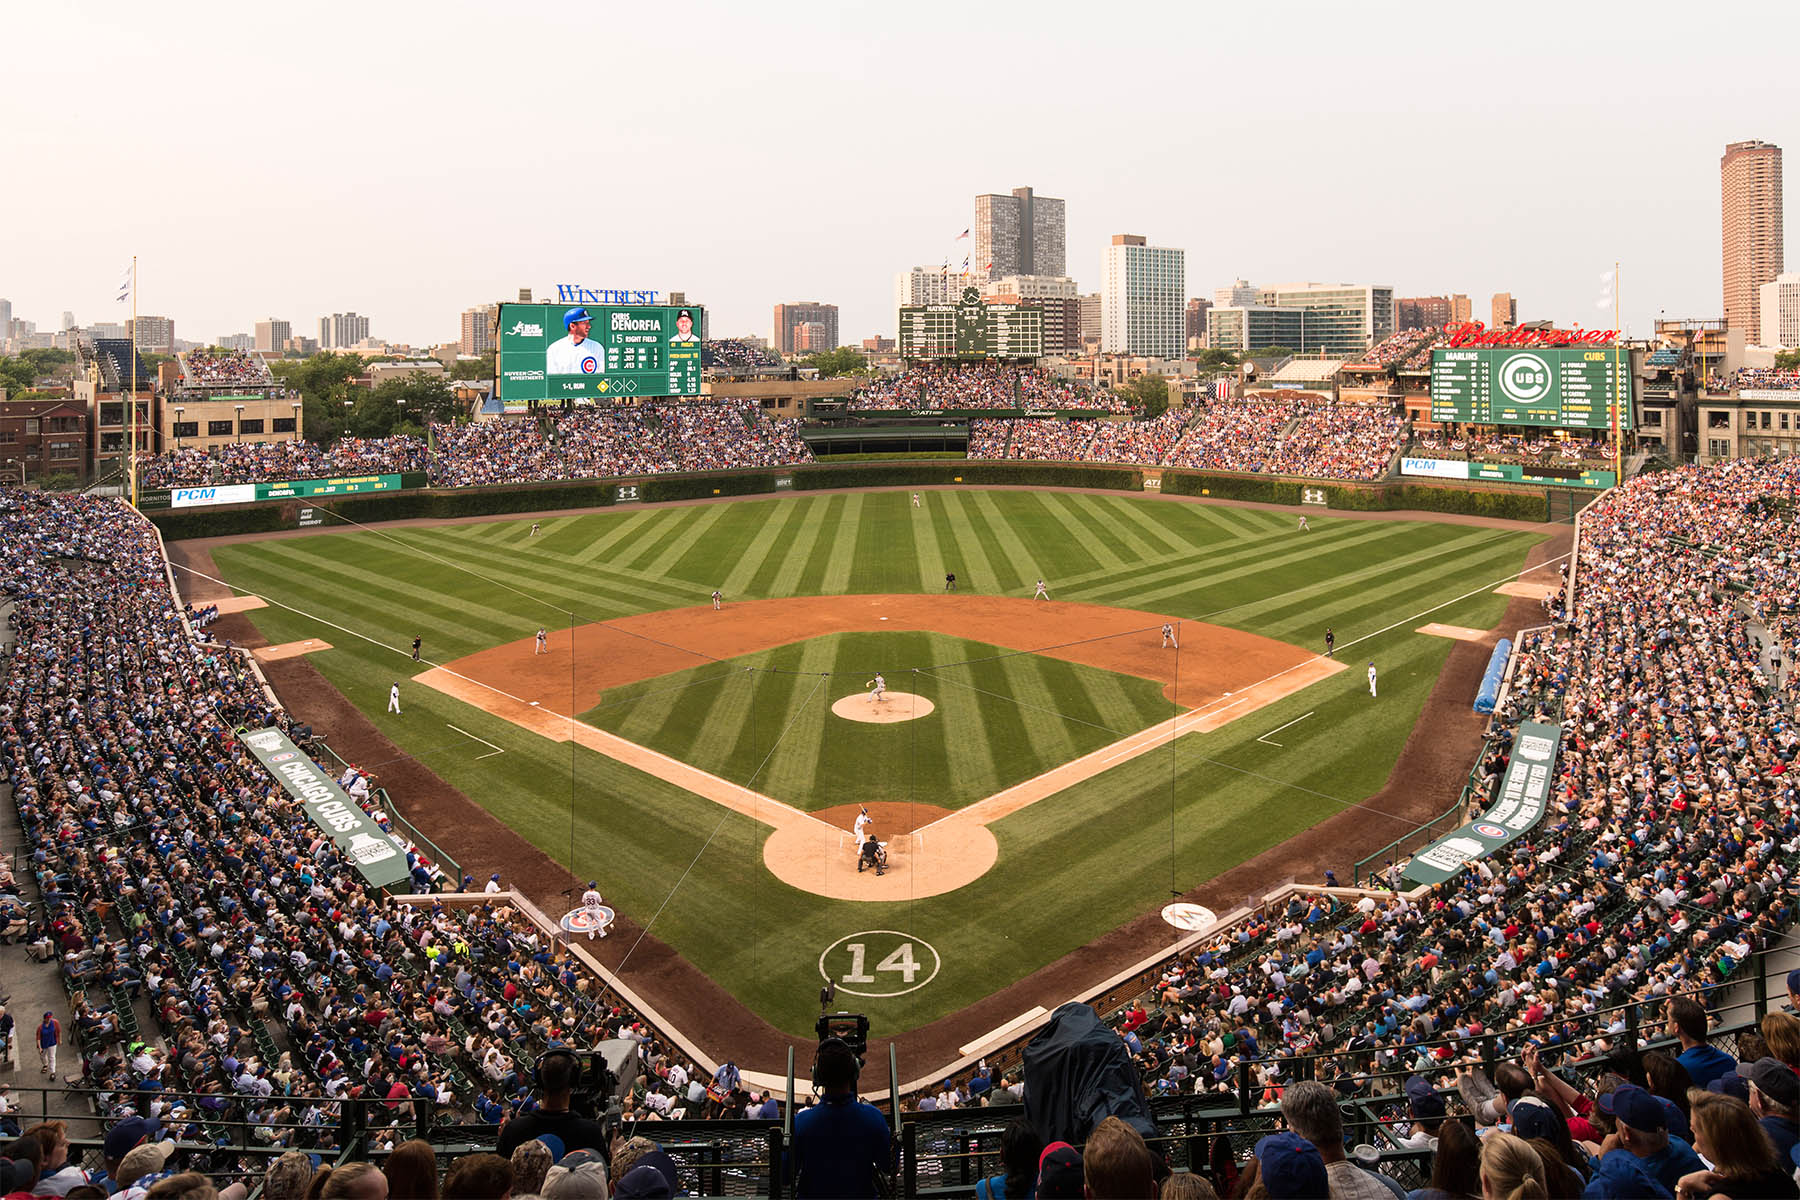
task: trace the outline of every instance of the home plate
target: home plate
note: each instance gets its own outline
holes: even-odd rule
[[[278,661],[301,656],[306,654],[332,649],[331,645],[319,639],[307,639],[302,641],[267,646],[254,649],[251,653],[260,661]]]
[[[1465,641],[1481,641],[1487,636],[1487,631],[1433,622],[1419,627],[1415,632]]]

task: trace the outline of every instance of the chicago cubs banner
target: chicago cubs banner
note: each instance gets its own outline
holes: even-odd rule
[[[1496,803],[1482,816],[1434,842],[1414,856],[1403,872],[1408,880],[1433,885],[1455,876],[1468,862],[1488,856],[1534,828],[1546,813],[1562,736],[1561,726],[1523,721],[1518,730]]]
[[[371,887],[385,889],[409,883],[410,875],[405,855],[393,838],[372,821],[362,809],[278,728],[239,732],[242,740],[264,768],[304,807],[308,817],[330,838]]]

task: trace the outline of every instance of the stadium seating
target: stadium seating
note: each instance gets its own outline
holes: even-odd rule
[[[1767,367],[1763,368],[1742,368],[1735,372],[1729,385],[1733,391],[1745,389],[1786,390],[1800,389],[1800,369]]]
[[[208,348],[190,351],[181,357],[184,384],[199,387],[245,386],[253,387],[265,386],[273,382],[272,373],[261,358],[246,352]]]
[[[140,483],[147,488],[198,486],[219,483],[272,482],[363,474],[419,472],[426,469],[427,451],[425,440],[405,434],[381,438],[343,437],[325,449],[305,440],[261,441],[221,444],[209,450],[186,447],[139,461]]]
[[[713,339],[702,342],[702,367],[741,368],[778,367],[782,364],[779,356],[764,347],[754,346],[736,339]]]
[[[852,412],[899,411],[924,408],[958,410],[1030,408],[1067,409],[1095,409],[1113,412],[1127,411],[1128,403],[1112,393],[1096,392],[1085,385],[1061,379],[1039,369],[1001,363],[916,365],[897,376],[875,380],[858,389],[850,398],[849,407]]]

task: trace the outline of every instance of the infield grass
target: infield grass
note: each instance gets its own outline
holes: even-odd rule
[[[271,642],[320,637],[335,646],[311,661],[398,745],[583,878],[597,877],[612,901],[782,1030],[809,1034],[826,947],[859,930],[902,930],[935,948],[942,968],[931,982],[895,999],[859,999],[882,1033],[916,1027],[981,997],[1382,788],[1452,645],[1412,631],[1426,621],[1489,628],[1507,602],[1490,589],[1519,569],[1539,534],[1448,524],[1313,517],[1311,533],[1297,534],[1291,514],[1097,494],[932,490],[915,511],[905,489],[540,517],[541,537],[529,538],[531,519],[339,533],[240,543],[213,551],[227,581],[287,606],[250,613]],[[983,880],[939,897],[871,904],[831,901],[787,887],[762,867],[763,826],[573,744],[552,743],[437,692],[403,684],[405,716],[384,714],[387,685],[417,672],[406,647],[420,634],[428,662],[444,662],[536,631],[703,602],[716,586],[731,600],[796,595],[938,591],[948,569],[970,590],[1027,596],[1041,575],[1056,598],[1139,608],[1230,626],[1314,649],[1329,624],[1351,669],[1218,730],[1129,761],[997,822],[1001,861]],[[742,716],[670,710],[666,727],[739,772],[766,740],[759,704],[755,739],[745,748]],[[1363,665],[1373,657],[1380,667],[1380,700],[1369,699]],[[825,966],[839,980],[850,968],[840,949]],[[505,749],[494,756],[450,725]],[[852,758],[845,786],[866,783]],[[1348,858],[1317,863],[1347,876]],[[1079,691],[1066,680],[1054,685],[1059,699]]]

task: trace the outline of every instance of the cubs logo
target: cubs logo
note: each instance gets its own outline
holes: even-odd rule
[[[597,360],[591,356],[582,360],[581,365],[581,369],[584,374],[594,374],[597,370]]]
[[[565,932],[572,934],[582,934],[602,931],[614,921],[616,913],[608,906],[601,906],[596,910],[590,910],[584,907],[573,910],[564,914],[558,923]]]
[[[1507,837],[1507,831],[1500,826],[1490,823],[1479,823],[1473,826],[1473,831],[1485,837],[1500,839]]]
[[[288,761],[296,757],[294,753],[285,751],[270,756],[270,762],[275,763]]]
[[[245,743],[253,749],[266,751],[276,749],[282,744],[282,736],[278,730],[269,729],[247,735],[244,739]]]

